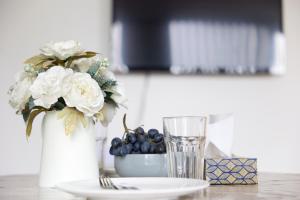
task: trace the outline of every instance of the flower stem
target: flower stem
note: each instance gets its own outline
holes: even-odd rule
[[[123,117],[123,121],[124,133],[122,139],[124,139],[126,134],[128,134],[130,129],[129,130],[126,124],[126,112]]]

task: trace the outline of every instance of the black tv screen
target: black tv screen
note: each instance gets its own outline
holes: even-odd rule
[[[113,0],[112,48],[113,65],[116,70],[125,71],[164,71],[179,74],[237,74],[282,73],[285,68],[285,44],[282,26],[282,0]]]

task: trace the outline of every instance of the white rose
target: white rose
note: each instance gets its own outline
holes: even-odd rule
[[[64,60],[71,56],[73,56],[76,54],[83,52],[83,50],[80,45],[80,43],[73,40],[68,40],[70,41],[54,42],[50,42],[40,49],[41,50],[43,55],[49,56],[52,57],[56,57],[60,59],[60,60]]]
[[[9,101],[10,105],[14,108],[18,110],[17,111],[19,114],[25,107],[25,105],[28,101],[31,95],[31,93],[29,89],[32,84],[36,78],[37,77],[32,74],[33,73],[21,72],[17,74],[16,78],[16,82],[10,88],[8,92],[9,96],[10,96]]]
[[[114,105],[110,104],[104,103],[104,105],[102,109],[96,114],[96,118],[101,122],[103,126],[108,126],[108,125],[112,120],[116,113],[116,107]]]
[[[52,104],[56,103],[58,99],[62,96],[62,84],[64,79],[68,76],[72,74],[74,72],[70,69],[66,69],[60,66],[53,66],[45,72],[40,73],[30,88],[35,105],[37,105],[41,106],[45,108],[50,108]]]
[[[77,69],[81,72],[87,72],[91,66],[95,64],[99,61],[99,57],[97,56],[93,56],[95,57],[88,58],[84,58],[78,59],[72,62],[71,67],[72,68],[79,68]]]
[[[76,109],[82,112],[87,116],[92,116],[98,112],[103,106],[104,102],[104,98],[101,90],[97,82],[88,74],[86,73],[76,72],[71,76],[70,76],[64,80],[63,89],[63,97],[68,107],[76,107]]]

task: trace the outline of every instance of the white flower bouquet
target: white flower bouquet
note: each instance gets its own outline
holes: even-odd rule
[[[92,118],[95,122],[99,121],[106,127],[112,119],[116,111],[119,106],[125,106],[126,100],[121,85],[116,79],[114,75],[108,68],[108,63],[107,59],[94,52],[83,50],[78,42],[74,41],[65,41],[61,42],[50,42],[41,48],[41,53],[26,60],[24,70],[17,74],[16,81],[10,88],[8,93],[10,96],[9,104],[17,110],[17,114],[22,114],[27,126],[26,129],[26,137],[30,136],[33,120],[39,113],[47,111],[60,111],[58,116],[64,120],[65,132],[68,135],[72,133],[78,123],[82,123],[85,127],[87,124],[87,118]]]

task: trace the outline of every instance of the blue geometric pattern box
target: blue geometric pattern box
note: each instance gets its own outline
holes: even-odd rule
[[[211,184],[215,185],[226,184],[257,184],[257,159],[255,158],[205,158],[205,174],[206,180],[208,180]]]

